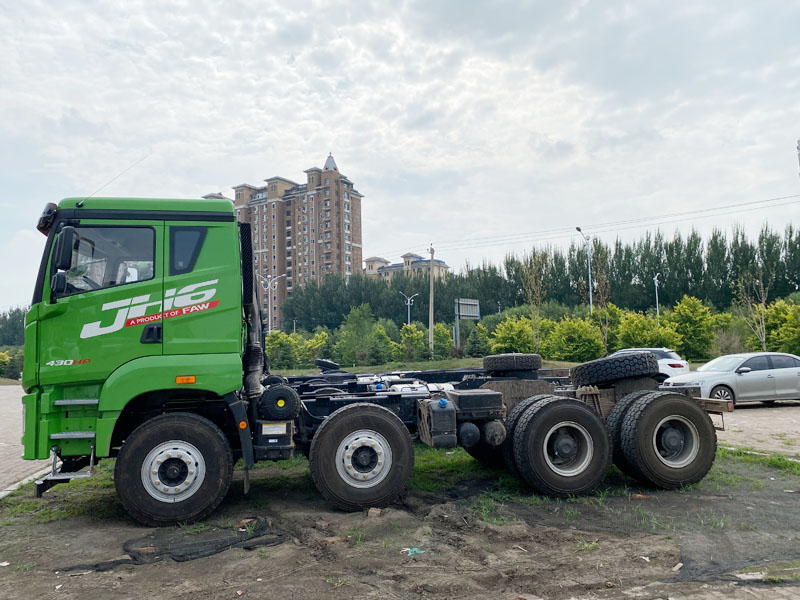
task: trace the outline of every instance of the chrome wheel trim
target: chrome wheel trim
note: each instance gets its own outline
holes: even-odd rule
[[[204,459],[197,447],[190,443],[180,440],[172,440],[158,445],[148,453],[143,462],[140,474],[142,485],[149,495],[161,502],[168,503],[178,503],[191,497],[199,490],[206,476],[206,468]]]
[[[700,442],[698,431],[694,424],[685,417],[678,415],[671,415],[662,419],[654,430],[652,442],[655,454],[662,463],[671,468],[682,468],[692,463],[698,455]],[[679,437],[680,448],[668,448],[667,436],[672,436],[674,443]]]
[[[335,454],[336,469],[341,479],[351,487],[362,489],[369,488],[379,484],[388,476],[392,466],[392,453],[391,446],[383,435],[372,430],[357,430],[349,435],[339,444]]]
[[[594,455],[594,444],[591,436],[585,427],[573,421],[565,421],[552,426],[545,436],[542,447],[544,458],[547,465],[553,472],[565,477],[574,477],[584,472],[588,467]],[[561,436],[566,436],[572,440],[576,448],[574,457],[568,458],[559,457],[558,438],[554,439],[554,434]]]

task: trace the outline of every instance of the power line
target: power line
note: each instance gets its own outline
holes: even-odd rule
[[[573,226],[541,230],[523,233],[497,235],[470,239],[469,245],[465,245],[465,239],[443,241],[436,244],[446,250],[458,249],[472,247],[489,247],[503,244],[483,244],[474,242],[493,241],[499,241],[512,244],[530,241],[534,241],[542,235],[564,233],[570,232],[570,236],[564,236],[541,239],[562,239],[566,237],[572,237]],[[783,200],[800,198],[799,194],[718,206],[682,212],[604,222],[596,225],[591,229],[596,230],[600,227],[615,227],[632,223],[637,223],[636,227],[646,224],[650,221],[661,221],[667,218],[698,215],[729,209],[757,205],[759,209],[764,204]],[[403,250],[408,251],[408,247],[396,250],[380,252],[377,255],[390,255]],[[422,248],[422,246],[413,246],[412,249]],[[708,214],[705,216],[720,216],[716,214]],[[775,205],[780,206],[791,203]],[[723,214],[734,214],[732,213],[719,213]]]

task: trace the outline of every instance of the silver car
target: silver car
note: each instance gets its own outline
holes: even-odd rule
[[[761,352],[727,355],[716,358],[690,373],[668,378],[663,385],[667,387],[699,387],[703,397],[727,400],[732,400],[736,403],[743,402],[762,402],[768,404],[778,400],[793,400],[800,399],[800,358],[794,355],[782,353]]]

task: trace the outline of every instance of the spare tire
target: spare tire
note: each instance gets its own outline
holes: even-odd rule
[[[540,355],[536,354],[508,353],[488,356],[483,359],[483,365],[485,370],[490,371],[535,371],[541,368],[542,364],[542,359]]]
[[[272,385],[264,391],[258,404],[259,416],[263,419],[282,421],[293,419],[298,415],[301,407],[301,403],[299,395],[293,388],[286,385]]]
[[[659,374],[659,366],[656,357],[648,352],[636,352],[607,357],[587,362],[572,368],[570,375],[572,383],[577,386],[588,385],[608,384],[626,378],[647,376],[651,377]]]

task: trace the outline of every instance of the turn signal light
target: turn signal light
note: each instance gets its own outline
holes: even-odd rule
[[[175,380],[176,384],[192,384],[196,383],[196,376],[192,375],[188,375],[184,376],[176,376]]]
[[[684,366],[683,364],[677,363],[671,363],[667,365],[672,368],[683,368]]]

